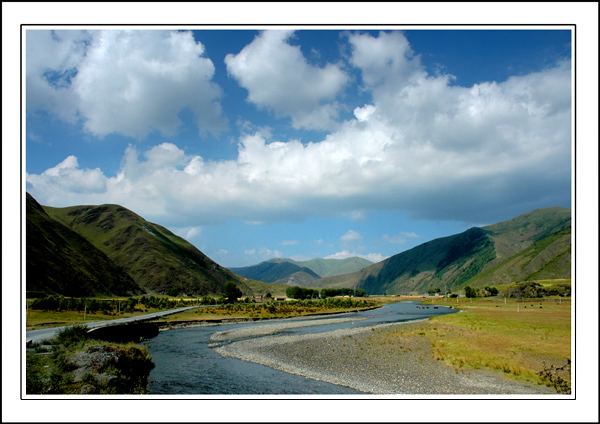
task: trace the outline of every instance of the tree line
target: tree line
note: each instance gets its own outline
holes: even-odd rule
[[[366,291],[362,289],[358,289],[342,288],[338,289],[334,288],[323,288],[320,292],[316,289],[307,288],[296,286],[291,286],[286,291],[286,296],[293,299],[324,299],[337,296],[345,296],[366,297]]]
[[[59,311],[86,311],[92,313],[100,311],[105,313],[126,312],[134,312],[135,310],[154,309],[170,309],[175,308],[180,305],[177,300],[154,296],[143,296],[138,298],[130,297],[122,299],[67,298],[63,296],[47,296],[34,299],[29,306],[30,309],[38,310]],[[209,296],[205,296],[195,300],[198,304],[209,305],[215,304],[219,301]]]

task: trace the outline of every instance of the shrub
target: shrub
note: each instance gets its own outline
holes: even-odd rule
[[[78,343],[82,343],[89,339],[88,332],[88,327],[81,325],[73,325],[62,330],[58,332],[56,337],[54,340],[54,344],[61,344],[67,347]]]

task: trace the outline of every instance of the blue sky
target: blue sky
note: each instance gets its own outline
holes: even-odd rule
[[[44,206],[118,203],[182,236],[218,263],[230,267],[251,265],[277,256],[298,259],[361,256],[376,262],[427,241],[510,218],[539,207],[571,206],[571,30],[530,29],[370,30],[366,27],[334,30],[277,29],[266,30],[143,30],[27,30],[25,48],[26,189]]]

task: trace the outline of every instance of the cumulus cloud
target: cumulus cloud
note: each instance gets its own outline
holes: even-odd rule
[[[228,71],[248,92],[247,100],[262,108],[266,108],[274,112],[276,116],[291,116],[293,128],[322,129],[331,129],[338,117],[340,105],[334,100],[350,79],[336,64],[328,64],[322,68],[309,64],[298,46],[287,43],[293,35],[293,31],[275,30],[263,32],[237,54],[228,54],[225,59]]]
[[[323,259],[346,259],[352,257],[359,257],[370,261],[376,263],[381,261],[387,259],[387,257],[382,255],[379,253],[361,254],[353,252],[347,250],[343,250],[343,251],[327,256]]]
[[[350,230],[342,236],[340,238],[341,241],[348,244],[353,243],[359,242],[363,240],[363,236],[353,230]]]
[[[371,105],[366,105],[362,108],[358,107],[354,110],[354,114],[356,118],[359,122],[364,122],[368,120],[371,115],[375,112],[376,108],[375,106]]]
[[[98,196],[102,197],[106,192],[108,180],[99,168],[93,169],[80,169],[77,158],[71,155],[54,167],[48,169],[41,174],[37,175],[31,175],[27,174],[26,179],[28,188],[34,188],[35,193],[45,193],[41,197],[45,199],[58,199],[62,198],[67,202],[75,202],[69,204],[81,204],[77,202],[86,196],[84,195],[91,195],[95,198]]]
[[[225,127],[219,100],[221,95],[220,88],[213,82],[214,66],[209,58],[203,57],[204,45],[196,42],[190,32],[164,31],[117,31],[58,31],[28,30],[26,36],[26,74],[27,112],[45,111],[71,123],[81,121],[85,130],[98,137],[116,133],[141,139],[155,129],[165,135],[174,135],[181,123],[178,114],[186,108],[194,112],[200,132],[209,131],[217,133]]]
[[[43,204],[62,206],[86,203],[120,203],[146,216],[186,223],[181,225],[197,226],[233,218],[249,222],[265,222],[277,220],[299,220],[314,214],[362,216],[370,210],[391,209],[424,219],[490,222],[500,215],[548,205],[571,196],[571,64],[567,61],[528,75],[514,76],[503,82],[488,82],[469,87],[450,86],[448,76],[427,74],[401,33],[381,34],[377,37],[365,34],[353,34],[348,38],[353,47],[350,63],[361,71],[362,84],[372,92],[372,103],[355,109],[355,118],[347,120],[321,140],[305,144],[297,140],[267,140],[263,133],[245,134],[239,138],[237,159],[213,161],[189,154],[175,144],[167,143],[152,147],[141,154],[132,145],[126,149],[118,175],[106,176],[99,170],[80,169],[74,156],[41,174],[27,174],[28,190]],[[230,73],[245,65],[247,76],[257,72],[254,55],[265,54],[261,49],[272,46],[275,59],[264,58],[263,69],[275,65],[276,74],[297,75],[280,65],[289,62],[298,67],[300,83],[308,79],[303,72],[311,74],[318,81],[322,69],[310,69],[296,48],[285,42],[290,33],[265,32],[250,45],[251,49],[228,59]],[[248,87],[250,100],[285,114],[293,114],[278,97],[259,83],[267,80],[270,86],[288,90],[283,82],[263,75],[262,80],[241,80]],[[316,89],[297,104],[314,105],[337,94],[340,77],[332,90]],[[281,54],[288,62],[274,60]]]

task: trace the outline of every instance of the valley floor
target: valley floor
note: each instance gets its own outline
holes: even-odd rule
[[[431,347],[425,339],[417,337],[405,337],[400,341],[391,341],[387,334],[402,325],[418,326],[422,324],[414,322],[337,330],[329,332],[306,335],[292,335],[278,334],[236,341],[228,344],[215,346],[215,350],[222,355],[260,364],[283,371],[353,388],[366,393],[381,394],[440,394],[444,395],[493,394],[557,394],[552,388],[507,379],[501,374],[485,370],[454,369],[433,358]],[[243,336],[249,338],[248,329]]]

